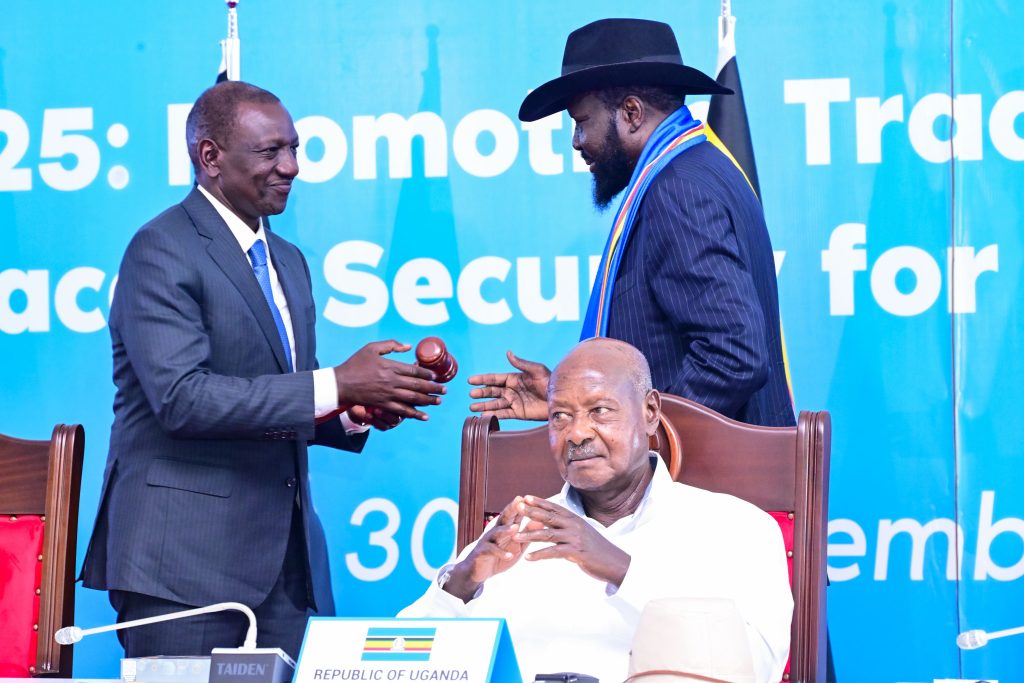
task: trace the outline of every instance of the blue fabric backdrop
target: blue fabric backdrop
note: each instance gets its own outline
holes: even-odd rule
[[[837,669],[843,681],[931,681],[938,678],[1020,679],[1024,671],[1021,641],[1000,640],[975,653],[959,653],[953,637],[966,628],[1004,629],[1022,622],[1024,562],[1024,429],[1015,398],[1021,382],[1021,161],[1024,157],[1024,58],[1019,48],[1024,8],[1000,0],[831,3],[784,0],[770,3],[737,1],[738,53],[768,222],[780,260],[780,299],[798,408],[832,410],[834,423],[830,523],[830,623]],[[312,269],[321,363],[338,363],[368,340],[393,337],[412,342],[432,333],[448,339],[465,375],[504,367],[505,348],[552,364],[577,338],[592,274],[612,217],[591,208],[589,176],[573,160],[566,114],[525,127],[514,116],[525,93],[557,73],[567,32],[593,19],[627,13],[672,23],[689,64],[715,72],[717,2],[652,0],[633,8],[601,0],[584,3],[339,2],[277,3],[247,0],[241,4],[242,76],[279,94],[303,134],[303,173],[276,230],[303,248]],[[219,1],[42,3],[16,0],[4,4],[0,47],[0,432],[44,439],[56,421],[84,423],[87,439],[79,555],[92,528],[112,412],[111,353],[105,322],[120,256],[137,226],[186,194],[190,177],[181,134],[188,106],[216,74],[226,11]],[[317,450],[312,456],[316,503],[327,528],[340,611],[349,615],[389,615],[415,597],[452,550],[461,424],[470,400],[457,389],[429,421],[375,436],[362,456]],[[109,636],[86,640],[75,649],[77,676],[116,676],[117,640]],[[113,620],[104,594],[79,590],[77,622],[86,627]]]

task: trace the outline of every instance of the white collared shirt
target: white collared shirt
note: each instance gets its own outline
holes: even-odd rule
[[[297,367],[296,346],[288,302],[282,287],[272,258],[269,244],[261,217],[258,228],[255,232],[236,215],[202,186],[197,184],[198,189],[210,202],[227,226],[252,265],[248,252],[257,240],[262,240],[266,249],[267,261],[273,299],[279,311],[288,339],[290,350],[292,368]],[[314,417],[320,417],[338,409],[337,385],[332,367],[325,367],[313,371],[314,401]],[[369,426],[356,425],[345,413],[341,413],[340,419],[347,433],[358,433],[368,430]]]
[[[657,467],[645,496],[635,512],[607,527],[586,516],[575,491],[567,485],[549,500],[577,514],[606,539],[630,555],[629,568],[619,589],[585,574],[576,564],[560,559],[532,561],[521,559],[506,571],[487,579],[479,595],[466,604],[431,582],[423,596],[398,614],[407,618],[506,618],[524,680],[532,681],[536,672],[572,671],[594,675],[601,681],[621,681],[626,678],[631,644],[643,607],[651,600],[664,597],[731,598],[744,619],[757,682],[770,683],[780,680],[789,653],[792,600],[783,540],[778,524],[766,513],[744,500],[673,482],[659,456],[652,455]],[[465,559],[476,544],[466,546],[457,561]],[[549,545],[540,543],[529,546],[527,553]]]

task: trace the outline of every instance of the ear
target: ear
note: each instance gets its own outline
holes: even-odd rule
[[[646,108],[642,100],[634,95],[628,95],[623,101],[620,107],[620,115],[626,128],[629,133],[635,133],[643,126],[646,116]]]
[[[659,391],[652,389],[647,394],[644,399],[644,416],[646,428],[646,432],[649,437],[655,435],[660,425],[661,407],[661,401]]]
[[[204,138],[198,142],[197,146],[198,150],[197,156],[201,167],[206,175],[210,177],[215,177],[219,176],[219,159],[221,151],[216,142],[212,139]]]

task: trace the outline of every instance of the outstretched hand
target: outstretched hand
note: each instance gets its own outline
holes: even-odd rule
[[[411,347],[393,340],[368,343],[343,363],[334,367],[339,404],[379,408],[398,417],[411,417],[421,420],[428,419],[426,414],[416,409],[416,406],[435,405],[441,402],[440,395],[446,393],[445,387],[434,380],[434,373],[422,367],[385,358],[388,353],[408,351]]]
[[[533,542],[553,544],[525,555],[527,562],[559,558],[574,562],[588,575],[617,587],[621,585],[629,566],[631,559],[627,553],[607,539],[581,517],[562,507],[545,499],[526,495],[519,504],[520,514],[532,520],[524,530],[515,534],[512,539],[513,543],[526,545]]]
[[[477,387],[470,391],[470,397],[476,399],[492,399],[474,403],[469,406],[472,412],[481,412],[486,416],[494,415],[500,419],[546,420],[548,416],[546,396],[551,371],[543,364],[519,358],[508,350],[507,357],[512,366],[521,372],[513,373],[495,373],[474,375],[469,378],[469,383]]]

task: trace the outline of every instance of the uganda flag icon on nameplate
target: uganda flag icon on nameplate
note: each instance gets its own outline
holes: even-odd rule
[[[394,628],[372,627],[367,629],[367,634],[361,658],[362,661],[429,661],[436,628]]]

